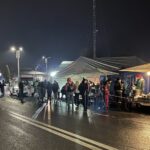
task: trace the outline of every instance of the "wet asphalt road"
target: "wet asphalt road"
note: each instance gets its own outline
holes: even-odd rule
[[[8,98],[0,98],[0,119],[1,117],[0,126],[0,150],[86,150],[91,149],[95,150],[104,149],[135,150],[150,150],[150,115],[146,115],[137,113],[131,113],[115,111],[110,111],[107,113],[100,113],[88,110],[87,112],[84,112],[82,106],[77,110],[68,109],[64,102],[52,103],[44,104],[43,107],[37,105],[33,99],[26,99],[25,103],[21,104],[18,100],[13,99],[6,97]]]

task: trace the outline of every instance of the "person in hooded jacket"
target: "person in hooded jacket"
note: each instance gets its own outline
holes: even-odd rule
[[[80,83],[79,88],[78,88],[82,97],[82,103],[84,107],[84,111],[87,111],[88,101],[89,87],[88,80],[83,78],[82,82]]]

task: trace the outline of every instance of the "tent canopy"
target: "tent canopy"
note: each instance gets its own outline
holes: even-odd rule
[[[65,84],[68,77],[71,77],[73,81],[80,81],[84,78],[83,77],[94,82],[94,83],[98,83],[99,82],[99,78],[101,75],[106,76],[110,75],[114,75],[118,74],[119,70],[125,68],[134,66],[144,64],[145,62],[139,58],[135,56],[131,56],[129,57],[108,57],[96,58],[96,60],[84,57],[80,57],[76,60],[73,62],[69,64],[64,67],[59,67],[59,71],[56,76],[56,80],[58,80],[61,85],[61,86]]]
[[[117,70],[120,68],[116,67],[100,62],[99,62],[95,60],[84,57],[79,57],[78,59],[63,69],[61,70],[57,73],[57,77],[63,77],[73,75],[79,75],[77,76],[83,75],[81,76],[85,75],[88,76],[97,75],[99,77],[101,75],[111,75],[118,74],[112,71],[113,70]]]
[[[145,73],[146,72],[150,72],[150,63],[148,63],[146,64],[137,66],[124,69],[123,69],[119,71],[130,72],[141,72]]]
[[[106,64],[114,66],[120,68],[119,70],[122,69],[135,66],[144,64],[146,62],[141,59],[135,56],[130,56],[128,57],[106,57],[96,58],[97,61],[102,62]]]

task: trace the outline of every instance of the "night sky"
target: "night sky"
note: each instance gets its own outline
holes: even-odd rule
[[[77,58],[81,55],[85,56],[92,57],[92,0],[0,0],[0,61],[1,65],[8,64],[15,64],[16,62],[15,56],[9,50],[10,45],[23,46],[24,50],[21,62],[23,67],[33,67],[40,62],[41,55],[51,56],[52,58],[50,62],[53,66],[61,60],[72,60]],[[146,0],[97,0],[97,11],[96,9],[97,17],[97,57],[118,56],[123,56],[136,55],[141,57],[146,60],[150,60],[150,3]]]

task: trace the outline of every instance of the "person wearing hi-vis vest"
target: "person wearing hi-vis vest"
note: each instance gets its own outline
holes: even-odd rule
[[[145,81],[142,75],[141,74],[137,74],[136,77],[136,84],[135,82],[136,90],[135,88],[136,92],[136,96],[141,95],[143,94],[144,90]]]

